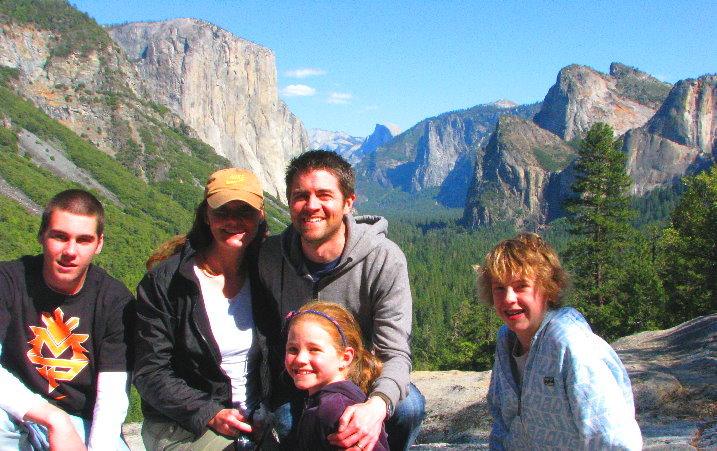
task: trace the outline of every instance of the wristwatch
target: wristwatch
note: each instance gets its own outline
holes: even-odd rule
[[[386,405],[386,419],[390,418],[393,414],[394,412],[394,408],[393,404],[389,398],[388,396],[381,392],[373,392],[368,398],[377,397],[381,398],[385,403]]]

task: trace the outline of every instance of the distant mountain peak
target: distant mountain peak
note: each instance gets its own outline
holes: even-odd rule
[[[504,109],[516,107],[519,105],[507,99],[501,99],[494,102],[488,104],[488,105],[493,106]]]
[[[329,131],[321,129],[310,129],[308,133],[311,149],[319,149],[335,151],[343,155],[351,149],[360,145],[364,140],[364,138],[351,136],[345,132]]]
[[[383,124],[376,124],[376,126],[374,130],[374,134],[380,126],[387,128],[389,132],[390,131],[393,136],[397,136],[403,132],[402,128],[395,124],[389,123],[385,123]]]
[[[334,151],[340,154],[352,164],[356,164],[364,157],[368,154],[372,153],[380,146],[384,144],[402,132],[402,129],[397,125],[390,123],[381,124],[377,123],[372,134],[365,138],[351,136],[344,132],[340,132],[328,131],[320,129],[311,129],[308,133],[311,143],[311,149],[321,149]]]

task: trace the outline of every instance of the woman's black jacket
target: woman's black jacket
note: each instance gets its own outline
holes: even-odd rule
[[[200,290],[191,259],[195,253],[188,242],[180,252],[164,261],[148,272],[138,286],[135,365],[133,381],[142,399],[142,411],[146,418],[175,421],[184,428],[198,435],[207,431],[207,424],[220,410],[232,407],[231,381],[220,369],[220,351],[213,337]],[[256,261],[249,261],[247,265],[252,292],[252,304],[254,324],[254,339],[259,343],[261,364],[253,366],[260,369],[248,375],[248,384],[260,387],[262,401],[268,399],[273,377],[277,377],[280,368],[271,370],[268,363],[280,361],[268,353],[282,347],[273,341],[280,340],[280,320],[264,294],[256,272]]]

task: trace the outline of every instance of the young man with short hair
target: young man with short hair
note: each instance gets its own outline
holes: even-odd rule
[[[128,374],[130,370],[130,325],[134,318],[134,298],[124,285],[90,262],[103,246],[104,211],[100,202],[86,190],[65,190],[52,198],[43,213],[38,239],[43,248],[43,254],[0,263],[0,386],[4,387],[0,401],[0,449],[51,449],[55,450],[102,449],[128,449],[121,438],[121,427],[128,407]]]
[[[407,449],[415,440],[425,413],[425,401],[417,388],[410,383],[411,358],[410,345],[412,304],[406,259],[398,246],[387,238],[387,220],[376,216],[352,216],[351,211],[355,199],[353,170],[348,162],[334,152],[317,150],[304,153],[290,162],[286,175],[287,196],[292,224],[280,235],[269,237],[262,247],[259,259],[260,276],[282,316],[315,299],[342,304],[355,315],[361,326],[366,344],[383,362],[382,374],[374,383],[367,402],[348,407],[341,419],[338,433],[329,436],[332,445],[343,448],[371,449],[378,439],[384,419],[391,449]],[[284,424],[292,422],[286,406],[278,411],[279,422]]]

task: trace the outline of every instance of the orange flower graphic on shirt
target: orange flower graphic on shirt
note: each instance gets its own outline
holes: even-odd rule
[[[46,327],[29,326],[36,337],[27,343],[33,346],[27,353],[28,359],[35,365],[37,370],[48,382],[48,393],[50,393],[59,385],[58,381],[72,381],[90,361],[84,353],[89,352],[82,345],[90,336],[86,334],[73,334],[72,332],[79,324],[79,318],[71,317],[64,321],[64,313],[58,306],[52,314],[42,312],[41,319]],[[73,355],[69,358],[59,358],[69,348]]]

